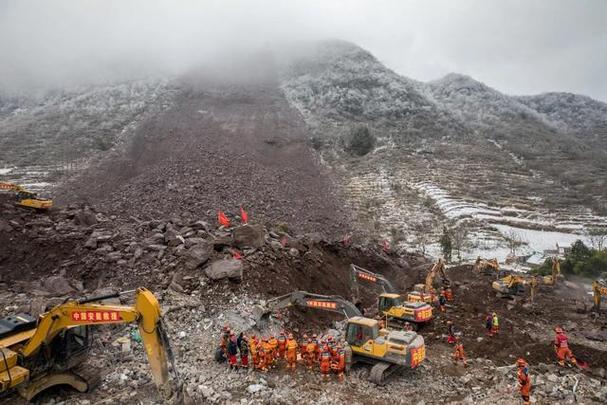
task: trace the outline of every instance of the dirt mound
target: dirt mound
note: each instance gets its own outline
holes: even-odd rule
[[[62,202],[86,201],[118,215],[126,217],[133,215],[141,219],[176,216],[214,221],[218,209],[225,210],[229,215],[236,216],[242,204],[254,219],[270,223],[285,223],[299,231],[319,231],[333,235],[342,234],[348,223],[338,195],[330,177],[322,168],[314,152],[307,143],[309,135],[298,113],[290,108],[276,84],[270,80],[263,83],[212,85],[184,82],[172,108],[142,123],[125,153],[117,153],[56,190]]]

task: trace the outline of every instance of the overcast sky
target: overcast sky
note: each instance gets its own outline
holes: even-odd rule
[[[215,59],[221,54],[236,53],[272,46],[277,42],[334,38],[349,40],[369,50],[390,68],[404,75],[424,81],[438,78],[450,72],[467,74],[501,91],[512,94],[530,94],[548,91],[567,91],[586,94],[607,102],[607,0],[421,0],[417,1],[295,0],[254,1],[204,0],[159,1],[151,0],[0,0],[0,89],[56,84],[72,84],[159,72],[179,73],[198,63]]]

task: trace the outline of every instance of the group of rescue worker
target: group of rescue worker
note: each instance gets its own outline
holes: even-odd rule
[[[241,332],[237,337],[228,326],[224,326],[221,334],[220,349],[223,356],[228,362],[230,369],[245,368],[251,366],[254,370],[265,371],[276,368],[282,363],[286,365],[286,369],[294,371],[300,361],[309,370],[318,369],[324,378],[328,378],[331,374],[335,374],[342,381],[346,368],[346,342],[337,340],[332,336],[320,339],[315,333],[309,338],[306,334],[298,344],[292,333],[280,332],[279,336],[273,336],[258,338],[254,335],[250,337]]]

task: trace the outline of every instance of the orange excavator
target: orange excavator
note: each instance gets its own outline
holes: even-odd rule
[[[492,259],[488,260],[487,259],[483,259],[479,256],[476,260],[473,266],[473,271],[480,274],[481,272],[487,275],[495,275],[498,279],[500,275],[500,267],[497,258]]]
[[[42,211],[51,209],[53,206],[53,200],[47,199],[37,197],[36,193],[27,190],[21,186],[13,183],[0,182],[0,190],[12,191],[12,192],[16,193],[17,199],[16,205],[25,208],[33,209]]]
[[[372,284],[381,286],[383,291],[378,298],[378,311],[382,316],[400,323],[408,323],[416,330],[433,319],[432,306],[424,302],[413,302],[405,301],[402,295],[398,294],[392,283],[383,276],[372,272],[357,265],[351,264],[351,287],[353,294],[353,299],[355,303],[359,303],[359,281],[363,281]]]
[[[56,306],[40,316],[37,320],[26,314],[18,314],[0,320],[0,396],[9,394],[15,391],[27,400],[31,400],[38,394],[48,388],[59,385],[71,386],[82,393],[91,390],[99,380],[96,371],[85,366],[91,343],[90,326],[137,323],[150,366],[152,377],[162,396],[167,399],[176,393],[171,385],[179,380],[166,334],[163,327],[159,304],[155,296],[145,288],[140,288],[135,291],[135,306],[107,305],[99,302],[104,300],[117,297],[132,291],[79,300],[70,300]],[[169,360],[172,366],[174,377],[172,381],[169,377]]]

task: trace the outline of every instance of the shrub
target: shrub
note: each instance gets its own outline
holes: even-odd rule
[[[344,149],[350,153],[359,156],[364,156],[374,149],[376,142],[375,136],[370,132],[367,126],[359,125],[351,130],[350,133],[345,136],[344,143]]]

